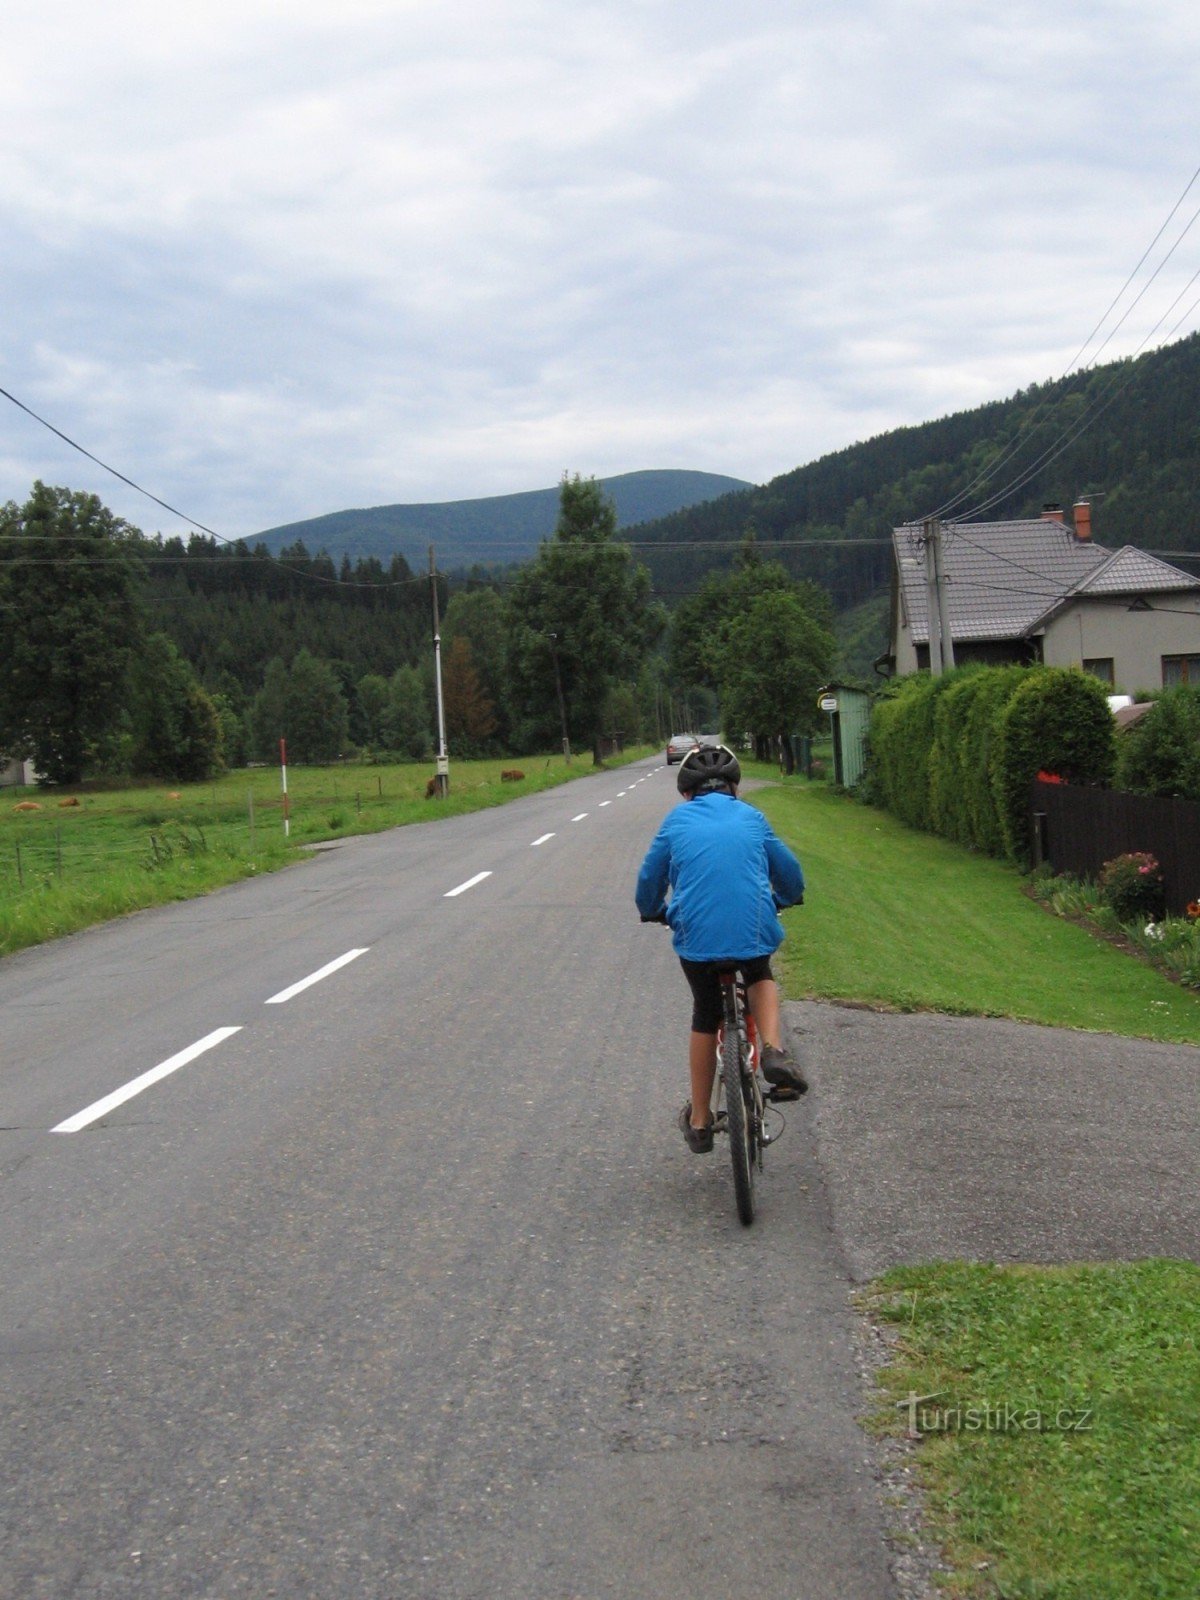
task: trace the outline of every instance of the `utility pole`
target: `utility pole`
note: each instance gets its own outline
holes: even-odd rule
[[[435,792],[440,797],[445,797],[449,791],[449,769],[446,737],[441,665],[441,649],[440,626],[434,547],[431,543],[429,547],[429,571],[431,590],[438,744],[436,763]]]
[[[548,635],[550,644],[555,674],[557,698],[560,714],[563,753],[566,762],[570,763],[571,757],[566,711],[557,650],[557,634],[551,631]]]
[[[939,518],[931,517],[923,521],[922,542],[925,550],[926,568],[930,674],[935,677],[955,667],[942,539],[942,526]]]

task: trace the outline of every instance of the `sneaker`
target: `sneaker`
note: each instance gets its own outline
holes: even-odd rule
[[[808,1085],[797,1063],[786,1051],[767,1045],[762,1050],[762,1074],[767,1083],[778,1091],[786,1091],[786,1098],[797,1097],[807,1092]]]
[[[690,1099],[684,1106],[679,1114],[678,1123],[689,1149],[696,1154],[712,1152],[713,1147],[713,1128],[711,1122],[703,1128],[695,1128],[691,1122],[691,1104]]]

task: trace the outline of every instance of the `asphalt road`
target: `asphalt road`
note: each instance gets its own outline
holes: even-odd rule
[[[689,1157],[673,1122],[684,1093],[688,997],[664,930],[637,923],[631,885],[644,848],[674,794],[674,775],[647,763],[484,812],[343,843],[293,871],[110,925],[0,963],[0,1453],[0,1594],[6,1597],[406,1597],[594,1600],[609,1597],[883,1600],[892,1592],[860,1409],[843,1266],[802,1107],[769,1157],[759,1221],[748,1231],[735,1221],[726,1153]],[[117,1105],[109,1097],[157,1067],[161,1077]],[[337,970],[284,999],[295,984],[346,956]]]
[[[867,1279],[894,1265],[938,1259],[1051,1262],[1126,1259],[1165,1255],[1200,1261],[1200,1048],[981,1018],[881,1015],[862,1010],[807,1004],[787,1008],[819,1069],[811,1098],[821,1169],[847,1262],[855,1278]]]

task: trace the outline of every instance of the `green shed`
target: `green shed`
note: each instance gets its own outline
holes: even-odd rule
[[[861,780],[865,769],[866,741],[872,699],[867,692],[853,686],[834,682],[822,688],[818,697],[818,709],[830,717],[834,757],[834,776],[836,783],[846,788],[854,788]]]

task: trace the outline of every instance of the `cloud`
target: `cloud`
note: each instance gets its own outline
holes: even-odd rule
[[[762,480],[858,438],[987,400],[1063,370],[1185,184],[1200,24],[1182,4],[1010,5],[872,0],[846,5],[605,0],[568,8],[541,0],[448,0],[440,6],[354,0],[334,12],[321,0],[207,0],[178,14],[139,1],[16,3],[7,12],[8,66],[0,69],[0,180],[7,242],[0,283],[10,315],[0,336],[4,385],[128,475],[230,535],[349,505],[458,498],[547,485],[566,468],[606,473],[660,465],[694,466]],[[22,496],[34,475],[97,490],[127,517],[153,528],[165,520],[13,410],[3,436],[0,494]],[[1107,354],[1128,354],[1200,260],[1200,241],[1186,247]]]

